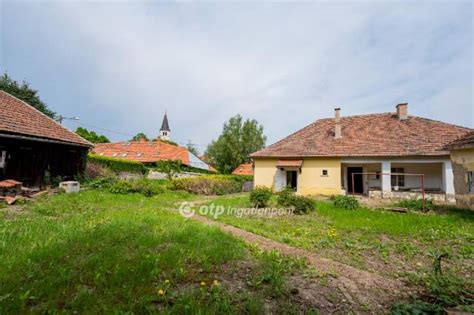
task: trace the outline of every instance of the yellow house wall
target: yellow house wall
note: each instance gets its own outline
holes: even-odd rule
[[[308,158],[303,160],[301,171],[298,175],[298,194],[305,195],[333,195],[341,193],[341,161],[337,158]],[[275,190],[275,185],[276,175],[278,170],[276,166],[278,159],[255,159],[255,167],[254,180],[255,186],[264,186],[269,187]],[[328,170],[328,175],[323,177],[322,173],[323,169]]]
[[[474,147],[469,149],[452,150],[451,154],[451,158],[453,166],[454,178],[454,182],[456,199],[457,206],[471,208],[469,209],[474,210],[474,193],[469,193],[467,190],[467,171],[474,171]]]

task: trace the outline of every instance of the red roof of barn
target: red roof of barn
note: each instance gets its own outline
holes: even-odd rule
[[[445,147],[448,143],[465,135],[473,129],[458,126],[420,117],[410,116],[405,120],[399,120],[396,114],[390,113],[341,117],[342,138],[335,138],[335,118],[320,119],[287,137],[264,149],[251,154],[252,157],[345,157],[396,156],[437,156],[450,154]]]
[[[92,151],[94,154],[136,161],[146,163],[151,163],[163,160],[180,160],[185,165],[189,165],[189,158],[188,149],[166,143],[159,140],[153,141],[146,141],[142,140],[141,141],[137,141],[110,143],[96,144]]]
[[[253,175],[253,165],[250,163],[246,163],[238,166],[232,173],[234,175]]]
[[[62,126],[52,119],[25,102],[5,92],[0,90],[0,133],[19,136],[24,136],[33,138],[53,140],[74,145],[78,145],[91,147],[92,144],[76,134]]]

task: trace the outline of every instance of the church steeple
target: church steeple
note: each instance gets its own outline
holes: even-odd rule
[[[162,122],[162,124],[159,133],[159,138],[163,140],[170,140],[170,135],[171,131],[169,126],[168,117],[167,119],[167,114],[166,111]]]

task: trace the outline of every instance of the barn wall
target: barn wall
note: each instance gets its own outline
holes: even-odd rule
[[[85,167],[85,159],[88,149],[83,147],[61,144],[47,143],[36,141],[31,141],[16,139],[0,138],[0,158],[5,151],[5,159],[4,163],[0,163],[0,179],[14,179],[22,182],[24,186],[42,188],[51,182],[51,179],[61,177],[65,179],[73,179],[84,171]]]

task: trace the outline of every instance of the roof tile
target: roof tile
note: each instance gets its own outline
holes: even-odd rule
[[[335,138],[334,134],[335,126],[335,118],[320,119],[270,146],[264,149],[251,154],[251,157],[298,157],[309,156],[316,157],[321,156],[346,157],[397,156],[437,156],[450,154],[444,146],[474,129],[466,128],[415,116],[410,116],[405,120],[399,120],[394,113],[384,113],[355,116],[341,117],[342,138]]]

